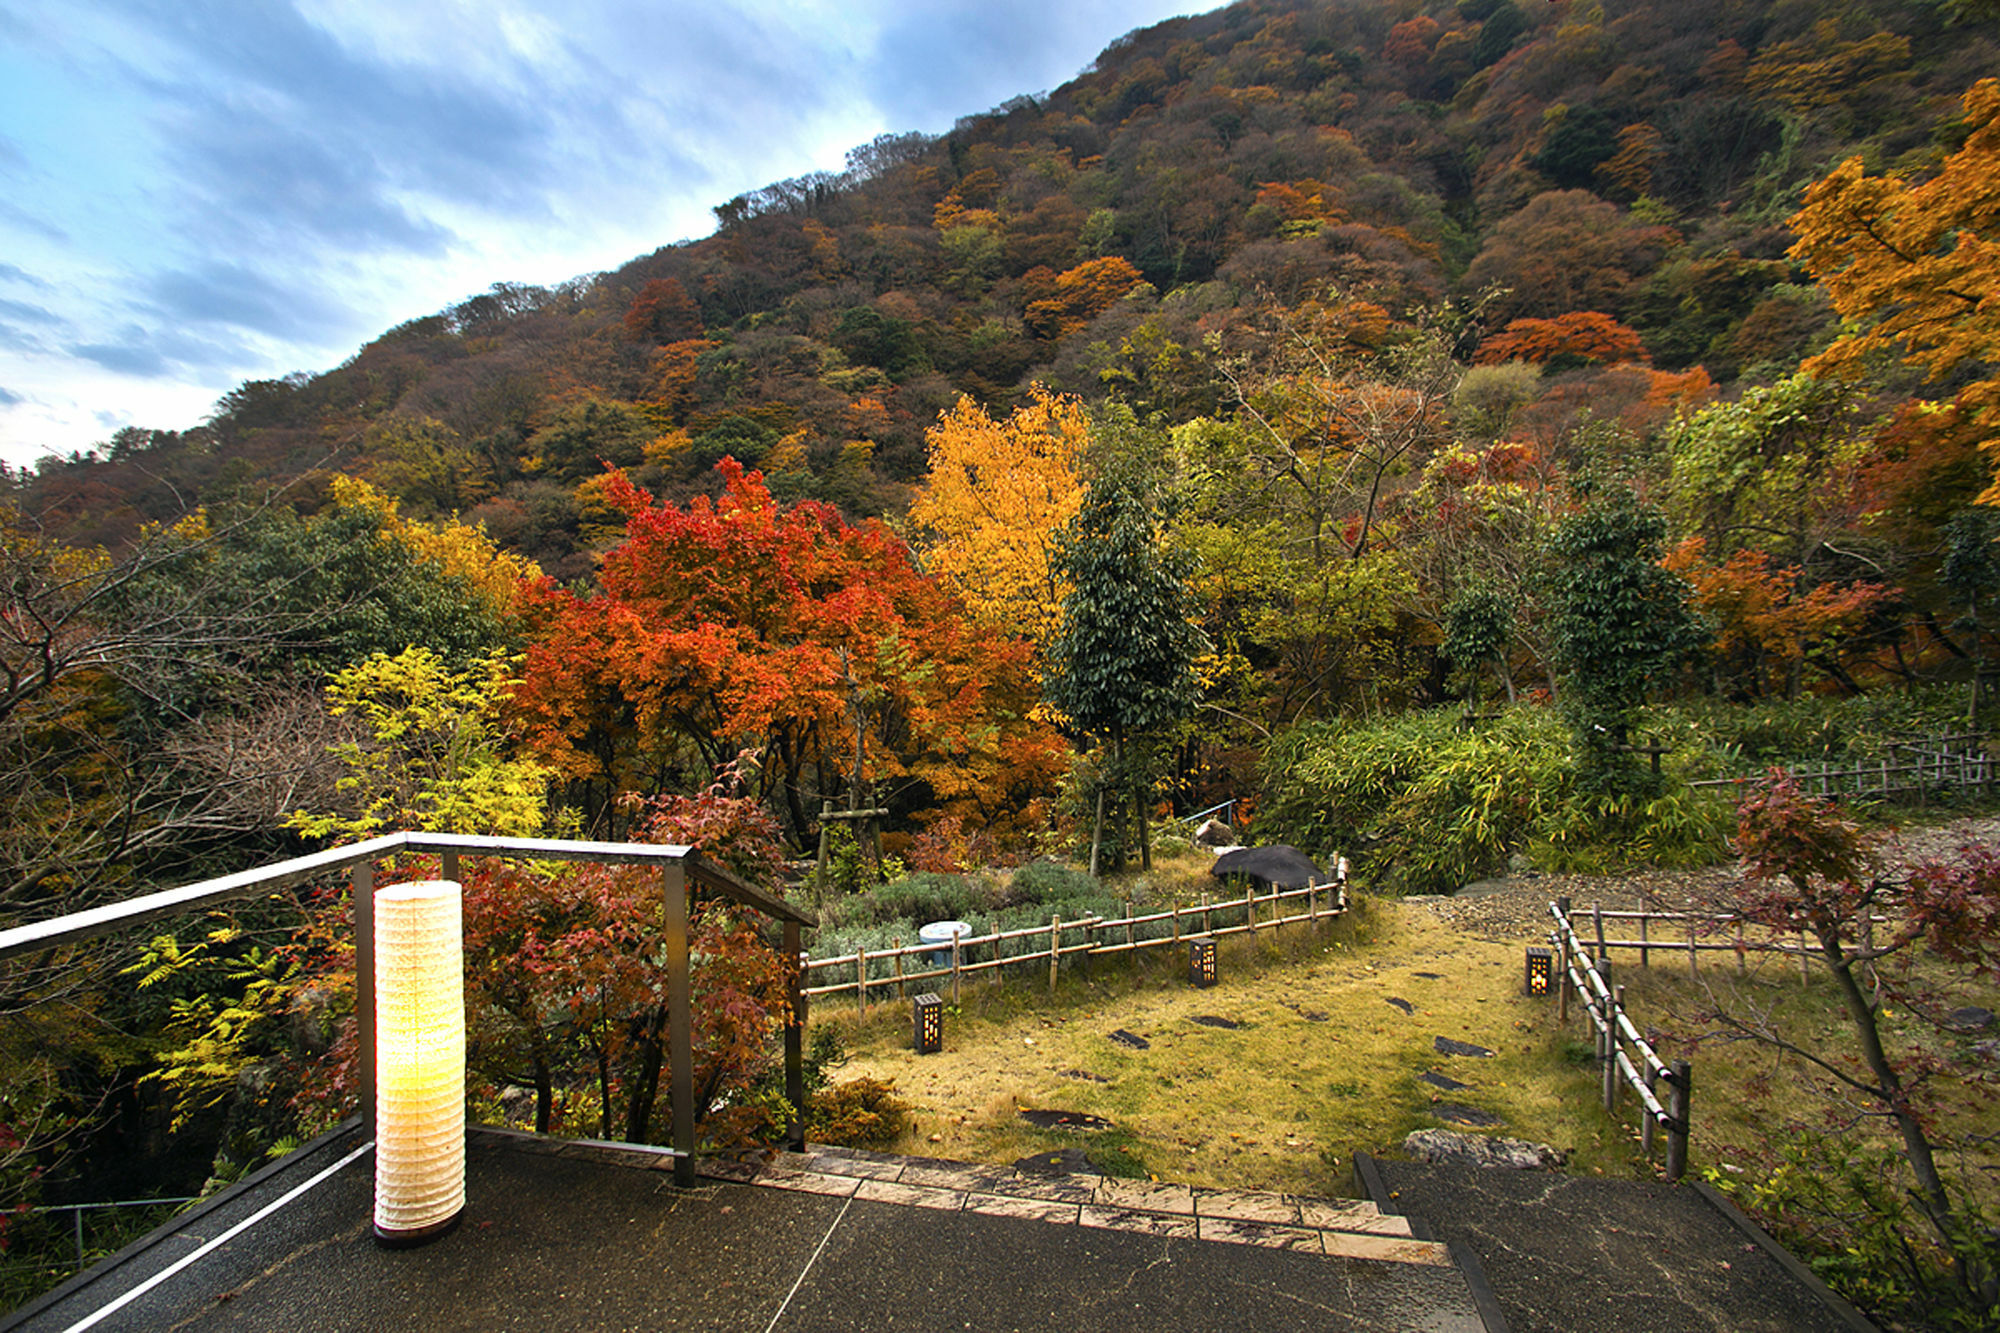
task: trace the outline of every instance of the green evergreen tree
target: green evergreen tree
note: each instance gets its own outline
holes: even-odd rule
[[[1193,664],[1203,640],[1193,622],[1183,566],[1162,544],[1156,523],[1143,500],[1128,487],[1100,482],[1091,488],[1082,510],[1060,537],[1056,562],[1070,589],[1062,601],[1062,624],[1049,646],[1045,696],[1078,733],[1109,745],[1112,760],[1107,780],[1098,787],[1091,870],[1096,873],[1109,789],[1135,796],[1142,858],[1150,865],[1142,792],[1152,780],[1147,758],[1132,748],[1192,714],[1199,689]]]
[[[1659,565],[1666,523],[1657,511],[1641,506],[1631,490],[1619,487],[1595,498],[1584,511],[1560,523],[1549,537],[1551,633],[1554,655],[1562,673],[1561,704],[1574,736],[1579,785],[1587,792],[1610,795],[1645,794],[1650,778],[1626,749],[1632,719],[1650,689],[1706,643],[1705,626],[1688,605],[1692,590],[1684,579]]]

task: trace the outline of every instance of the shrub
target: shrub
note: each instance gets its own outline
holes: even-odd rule
[[[816,1141],[853,1147],[880,1146],[894,1141],[908,1126],[911,1107],[894,1094],[894,1081],[862,1076],[819,1091],[809,1100],[808,1133]]]
[[[1344,850],[1361,878],[1379,892],[1450,892],[1472,879],[1504,871],[1510,855],[1523,850],[1549,869],[1607,868],[1642,861],[1677,864],[1708,862],[1723,853],[1729,822],[1727,803],[1688,788],[1689,777],[1707,774],[1715,761],[1682,722],[1665,738],[1673,747],[1657,797],[1588,793],[1577,790],[1567,728],[1548,710],[1520,706],[1477,728],[1463,728],[1454,708],[1412,713],[1383,722],[1310,724],[1282,735],[1267,753],[1261,828],[1277,841],[1292,842],[1317,860]]]

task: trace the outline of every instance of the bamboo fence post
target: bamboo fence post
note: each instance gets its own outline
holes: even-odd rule
[[[1687,941],[1690,978],[1698,980],[1697,917],[1690,911],[1685,917],[1687,925],[1688,937]]]
[[[866,974],[867,954],[865,948],[857,946],[857,999],[859,1016],[865,1017],[867,1006],[867,978]]]
[[[1620,1073],[1617,1061],[1619,1046],[1617,1020],[1623,1009],[1624,986],[1620,985],[1614,988],[1607,1016],[1607,1059],[1604,1067],[1603,1090],[1604,1108],[1608,1114],[1616,1114]]]
[[[1736,934],[1735,947],[1738,973],[1741,977],[1747,973],[1747,947],[1744,921],[1739,917],[1736,922]]]
[[[1255,883],[1254,879],[1246,889],[1245,894],[1246,925],[1250,934],[1254,935],[1257,928],[1254,913],[1255,891]]]
[[[961,932],[954,930],[951,936],[951,980],[952,1002],[955,1007],[960,1004],[960,940]]]
[[[1205,892],[1200,895],[1200,908],[1203,922],[1202,935],[1212,934],[1212,922],[1208,896]]]
[[[894,962],[894,971],[897,987],[897,993],[899,1001],[907,998],[903,979],[904,969],[904,956],[900,951],[902,947],[900,937],[894,937],[891,945],[897,950]]]
[[[1571,931],[1569,921],[1571,900],[1566,894],[1557,898],[1557,909],[1560,920],[1557,943],[1559,951],[1558,992],[1558,1024],[1567,1024],[1570,982],[1569,966],[1571,961],[1570,952]]]
[[[1601,960],[1607,956],[1606,939],[1601,903],[1592,905],[1596,939],[1596,957]]]
[[[1182,907],[1177,902],[1172,909],[1172,936],[1173,942],[1177,946],[1181,940],[1181,915]]]
[[[1128,895],[1125,899],[1125,941],[1128,948],[1134,943],[1134,926],[1133,921],[1134,913],[1133,898]]]
[[[1054,994],[1057,984],[1060,955],[1060,943],[1061,921],[1059,916],[1054,916],[1051,922],[1050,960],[1049,967],[1049,993]]]
[[[1657,1138],[1658,1123],[1651,1111],[1647,1109],[1642,1116],[1642,1150],[1649,1160],[1654,1151]],[[1645,1070],[1644,1081],[1647,1092],[1657,1100],[1658,1082],[1656,1068],[1649,1062]]]
[[[1643,909],[1639,919],[1640,935],[1640,959],[1642,969],[1649,968],[1649,950],[1648,946],[1650,914]]]
[[[1666,1161],[1666,1177],[1669,1183],[1677,1182],[1686,1171],[1691,1095],[1691,1067],[1686,1060],[1676,1060],[1673,1067],[1670,1087],[1668,1137]]]

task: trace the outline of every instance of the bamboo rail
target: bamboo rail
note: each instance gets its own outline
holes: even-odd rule
[[[909,971],[908,959],[948,953],[944,942],[901,945],[803,960],[804,980],[846,968],[854,969],[853,978],[805,985],[801,993],[807,997],[852,993],[865,1014],[871,991],[948,978],[956,998],[961,978],[980,973],[1022,965],[1047,962],[1052,989],[1063,959],[1075,958],[1087,965],[1091,957],[1111,957],[1177,945],[1194,936],[1223,937],[1333,919],[1346,911],[1345,893],[1337,883],[1276,890],[1260,897],[1253,888],[1240,898],[1233,897],[1110,919],[1095,915],[976,935],[956,935],[949,946],[949,962]],[[1042,948],[1005,953],[1007,943],[1034,938],[1049,942]],[[1141,927],[1157,927],[1170,922],[1169,928],[1156,935],[1141,934]],[[966,956],[973,950],[990,950],[989,956],[975,959]],[[1286,905],[1302,901],[1304,910],[1286,913]],[[1267,907],[1271,915],[1259,920],[1258,908]],[[1217,924],[1218,917],[1236,918],[1233,924]],[[1072,932],[1081,937],[1078,942],[1064,942]],[[1199,920],[1200,930],[1184,928]]]

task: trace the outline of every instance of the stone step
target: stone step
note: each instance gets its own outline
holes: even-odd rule
[[[1363,1260],[1447,1267],[1452,1263],[1443,1244],[1413,1237],[1409,1218],[1382,1212],[1370,1201],[1203,1188],[1176,1183],[1083,1175],[1041,1175],[990,1165],[815,1146],[805,1153],[775,1152],[737,1160],[704,1160],[700,1172],[713,1179],[916,1207],[967,1212],[1293,1250]]]

